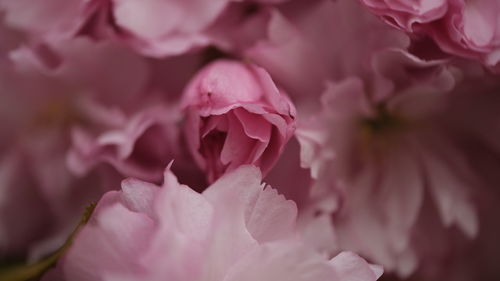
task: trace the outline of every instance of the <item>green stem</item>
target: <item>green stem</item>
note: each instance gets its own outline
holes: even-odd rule
[[[70,235],[66,241],[57,251],[45,258],[33,264],[27,265],[23,264],[9,267],[4,269],[0,269],[0,280],[5,281],[23,281],[30,280],[36,278],[40,276],[46,271],[55,265],[58,259],[69,249],[72,244],[75,237],[80,230],[89,220],[97,204],[93,203],[88,206],[83,214],[79,223]]]

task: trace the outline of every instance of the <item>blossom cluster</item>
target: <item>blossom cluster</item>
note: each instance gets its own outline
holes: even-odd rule
[[[412,280],[487,281],[500,279],[499,257],[500,166],[500,0],[13,0],[0,0],[0,280],[87,281],[251,281],[381,281]]]

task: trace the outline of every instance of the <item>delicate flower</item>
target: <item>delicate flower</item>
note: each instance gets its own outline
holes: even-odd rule
[[[422,83],[403,89],[381,100],[375,100],[366,93],[363,81],[355,77],[338,83],[331,83],[323,96],[324,111],[309,123],[305,121],[297,132],[303,151],[303,164],[311,169],[312,174],[316,181],[313,198],[323,205],[326,200],[337,202],[332,210],[319,205],[318,209],[333,214],[333,222],[341,248],[357,251],[404,277],[414,272],[432,250],[418,245],[422,236],[429,237],[453,225],[458,226],[467,237],[475,237],[479,231],[475,207],[471,195],[472,189],[478,182],[466,160],[467,155],[456,138],[441,121],[447,112],[448,96],[432,83]],[[438,213],[439,218],[431,228],[429,223]]]
[[[92,14],[91,6],[95,6],[96,1],[92,4],[88,4],[92,1],[72,0],[44,0],[35,2],[27,0],[12,1],[8,0],[0,0],[0,9],[5,12],[5,20],[7,25],[27,31],[32,34],[35,38],[46,38],[52,40],[56,40],[67,39],[78,31],[82,27]]]
[[[268,23],[268,8],[275,4],[279,4],[288,0],[235,1],[229,0],[213,0],[209,2],[201,0],[190,1],[170,0],[145,0],[141,1],[129,0],[41,0],[34,2],[27,0],[12,1],[8,0],[0,0],[0,10],[5,11],[6,25],[28,32],[30,41],[56,42],[60,44],[66,40],[78,37],[90,37],[95,39],[116,41],[131,47],[141,54],[154,57],[161,57],[181,55],[211,45],[233,51],[247,47],[263,37]]]
[[[500,2],[493,0],[482,0],[474,1],[452,0],[421,1],[417,3],[405,1],[363,0],[363,2],[371,11],[380,16],[388,23],[409,32],[430,36],[444,52],[459,56],[478,60],[490,67],[495,68],[499,66],[500,58]]]
[[[184,92],[183,103],[187,116],[185,133],[190,151],[198,165],[206,171],[208,180],[213,181],[225,173],[235,169],[244,164],[253,164],[257,166],[266,174],[276,162],[295,129],[295,108],[286,95],[275,86],[268,73],[263,69],[251,64],[223,60],[212,63],[200,71],[189,84]]]
[[[303,113],[305,108],[319,101],[326,80],[333,80],[344,79],[352,75],[361,75],[366,72],[371,74],[370,62],[373,54],[386,48],[406,48],[410,43],[407,35],[384,24],[364,9],[357,1],[345,0],[331,1],[327,0],[317,1],[294,1],[282,7],[272,10],[271,19],[267,31],[267,37],[252,45],[246,47],[244,54],[253,61],[267,70],[276,82],[286,90],[293,98],[299,108],[299,113]]]
[[[442,18],[448,10],[450,3],[454,1],[445,0],[425,1],[413,2],[402,0],[397,1],[377,0],[361,0],[364,4],[377,14],[382,15],[387,22],[396,26],[397,27],[410,31],[417,25],[431,22]]]
[[[195,47],[208,45],[210,40],[205,31],[216,19],[223,11],[229,1],[225,0],[206,1],[198,0],[189,2],[176,0],[147,0],[143,1],[127,0],[113,0],[111,6],[111,10],[115,23],[122,33],[124,33],[123,39],[127,41],[140,51],[149,55],[158,56],[181,54]]]
[[[59,267],[46,277],[65,280],[170,280],[174,281],[225,280],[351,280],[374,281],[381,275],[381,268],[367,264],[364,260],[352,253],[343,253],[329,261],[306,247],[295,235],[296,208],[294,203],[277,194],[275,190],[262,184],[260,171],[256,167],[245,166],[223,176],[200,194],[177,182],[176,178],[170,171],[166,170],[163,187],[159,187],[139,180],[129,179],[122,182],[122,191],[112,191],[104,195],[98,204],[91,219],[74,240],[72,246],[59,263]]]
[[[183,53],[194,47],[207,45],[211,40],[204,32],[223,11],[229,1],[225,0],[205,1],[149,0],[142,1],[118,0],[107,1],[97,0],[93,1],[75,0],[46,0],[33,2],[24,0],[16,1],[0,0],[0,8],[6,11],[6,20],[9,25],[25,30],[31,33],[33,37],[51,41],[69,39],[80,34],[89,34],[95,37],[109,37],[118,38],[145,54],[156,56],[174,55]]]
[[[1,64],[0,89],[5,94],[0,95],[1,110],[0,115],[1,140],[0,145],[1,194],[0,207],[0,256],[42,256],[59,246],[58,242],[63,241],[79,216],[82,208],[90,201],[97,199],[108,187],[103,184],[101,171],[93,171],[82,177],[77,177],[70,172],[66,164],[66,154],[71,145],[70,134],[73,126],[86,124],[94,115],[84,111],[81,99],[96,99],[105,104],[111,101],[118,107],[130,102],[139,89],[143,88],[147,79],[147,70],[144,60],[129,51],[108,42],[94,43],[86,39],[80,38],[56,47],[24,46],[10,51],[5,64]],[[104,74],[114,73],[103,80]],[[96,60],[88,60],[89,56]]]
[[[103,132],[96,137],[83,128],[76,127],[73,131],[73,144],[68,156],[68,163],[71,170],[79,175],[86,174],[101,163],[106,163],[111,165],[123,175],[132,176],[151,181],[159,181],[163,171],[169,162],[174,159],[174,155],[179,155],[180,148],[178,144],[178,130],[176,126],[177,118],[173,110],[163,106],[152,107],[141,110],[128,119],[121,111],[107,112],[105,108],[102,111],[98,106],[90,104],[95,113],[101,110],[100,117],[107,120],[100,120],[91,129]]]

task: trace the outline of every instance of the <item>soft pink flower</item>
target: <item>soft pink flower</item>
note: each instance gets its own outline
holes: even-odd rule
[[[474,174],[478,180],[469,185],[468,193],[473,195],[474,203],[480,225],[479,233],[474,240],[470,240],[454,227],[442,229],[442,223],[431,200],[425,200],[421,215],[416,223],[412,237],[412,242],[419,256],[423,257],[419,262],[419,266],[411,280],[427,280],[431,281],[448,280],[458,281],[477,280],[497,280],[500,273],[495,256],[500,250],[500,245],[494,242],[500,233],[499,225],[495,223],[499,208],[500,192],[498,188],[500,181],[498,170],[500,166],[498,159],[499,152],[500,120],[497,113],[500,101],[498,82],[492,86],[487,80],[481,79],[472,82],[469,86],[463,85],[448,98],[446,110],[442,110],[434,120],[439,120],[440,127],[452,134],[454,145],[470,164],[467,167],[468,172]],[[493,81],[498,80],[493,77]]]
[[[325,81],[343,79],[352,75],[362,75],[367,72],[371,73],[370,63],[372,54],[386,48],[406,48],[409,44],[409,40],[406,34],[387,26],[363,8],[357,1],[347,0],[321,0],[317,1],[292,1],[286,5],[278,7],[272,10],[270,22],[267,29],[267,36],[256,44],[247,46],[243,54],[261,67],[266,69],[277,83],[285,89],[293,98],[300,110],[304,111],[304,107],[317,103],[323,90]]]
[[[205,170],[209,181],[213,181],[226,172],[233,170],[242,164],[253,164],[257,166],[266,174],[276,162],[295,129],[295,108],[286,95],[276,87],[268,73],[263,69],[251,64],[221,60],[208,65],[197,74],[185,89],[183,103],[187,115],[186,126],[186,140],[192,155],[200,167]]]
[[[442,121],[447,114],[448,99],[454,97],[430,81],[403,88],[381,100],[374,99],[365,91],[366,87],[362,80],[354,77],[338,83],[330,83],[323,96],[324,111],[300,125],[297,134],[302,146],[302,158],[304,166],[311,168],[311,172],[316,181],[312,196],[322,212],[333,213],[333,222],[341,248],[354,250],[402,276],[408,276],[418,268],[419,263],[436,254],[440,248],[429,249],[416,242],[416,237],[430,237],[452,226],[456,226],[470,239],[478,234],[478,222],[472,194],[475,186],[479,183],[467,161],[467,153],[461,147],[456,137]],[[325,205],[325,201],[332,201],[337,204]],[[429,221],[435,221],[431,228]]]
[[[99,0],[61,0],[42,0],[34,2],[23,0],[18,1],[0,0],[0,8],[6,11],[6,20],[9,25],[28,31],[36,39],[42,39],[52,41],[66,39],[82,34],[89,35],[99,38],[104,37],[118,39],[132,46],[142,53],[154,56],[161,56],[181,54],[195,47],[208,45],[212,39],[204,32],[224,10],[229,1],[225,0],[204,1],[152,0],[137,1],[133,0],[113,0],[109,1]]]
[[[364,260],[352,253],[345,252],[329,261],[306,247],[296,236],[295,230],[296,208],[293,202],[287,200],[270,187],[262,184],[260,171],[256,167],[245,166],[225,175],[200,194],[177,182],[176,178],[170,171],[166,170],[163,187],[159,187],[139,180],[129,179],[122,182],[122,191],[113,191],[105,194],[98,204],[90,221],[77,236],[68,252],[59,263],[59,267],[46,277],[73,281],[84,280],[170,280],[174,281],[267,280],[351,280],[374,281],[381,275],[381,268],[367,264]]]
[[[70,134],[73,126],[88,125],[89,120],[95,120],[96,116],[85,110],[81,100],[94,99],[103,104],[112,103],[121,108],[131,103],[139,90],[145,87],[148,75],[146,63],[144,59],[125,49],[108,42],[95,43],[81,37],[57,46],[25,46],[12,50],[3,58],[7,61],[1,64],[0,89],[5,94],[0,95],[0,126],[1,130],[0,153],[1,194],[0,207],[0,256],[9,256],[44,255],[58,247],[78,219],[83,207],[91,201],[99,198],[109,185],[103,183],[103,170],[94,170],[84,176],[76,176],[70,172],[66,164],[66,154],[71,145]],[[106,74],[108,79],[102,78]]]
[[[155,57],[173,56],[183,54],[211,45],[231,51],[246,48],[263,37],[268,24],[269,10],[271,6],[288,0],[237,1],[227,0],[213,0],[209,2],[201,0],[188,1],[172,0],[72,0],[64,1],[58,0],[20,1],[0,0],[0,10],[5,12],[7,25],[28,32],[30,41],[59,42],[76,37],[90,37],[97,40],[112,40],[127,45],[143,55]]]
[[[392,24],[399,28],[400,28],[410,31],[417,25],[431,22],[441,18],[445,15],[448,10],[450,4],[449,3],[454,1],[445,0],[423,1],[417,1],[399,0],[395,1],[385,0],[362,0],[363,3],[377,14],[383,15],[384,20],[390,24]]]
[[[213,45],[220,49],[233,54],[252,46],[258,41],[266,37],[266,31],[268,27],[272,8],[266,5],[257,3],[250,1],[232,1],[221,15],[207,31],[207,33],[210,37]]]
[[[56,46],[47,44],[18,50],[11,55],[20,72],[24,71],[35,77],[28,77],[17,73],[7,79],[9,84],[13,84],[12,92],[19,92],[18,99],[30,105],[24,107],[26,111],[37,111],[38,106],[47,104],[47,111],[54,111],[54,119],[61,119],[65,126],[61,132],[69,143],[60,151],[69,150],[68,161],[70,171],[76,176],[81,177],[96,171],[118,171],[121,175],[130,176],[152,181],[159,181],[168,162],[175,158],[178,163],[187,164],[188,154],[178,143],[179,133],[179,109],[172,104],[181,96],[182,88],[194,72],[200,61],[199,55],[185,56],[160,60],[152,62],[114,43],[106,41],[92,41],[86,38],[77,38]],[[165,73],[169,73],[175,69],[176,75],[165,78]],[[91,56],[96,59],[88,60],[86,56]],[[175,166],[185,168],[186,164]]]
[[[95,174],[88,177],[77,179],[70,174],[65,167],[64,150],[65,141],[52,131],[41,133],[31,134],[34,139],[21,141],[16,146],[9,146],[10,152],[3,150],[0,164],[0,259],[16,257],[27,257],[36,259],[49,253],[62,244],[74,226],[84,208],[88,203],[98,199],[104,190]]]
[[[395,1],[375,0],[363,0],[364,4],[390,24],[409,32],[427,35],[433,38],[442,50],[453,55],[479,60],[487,66],[494,68],[499,66],[500,59],[500,3],[496,0],[481,0],[475,1],[453,0],[423,1],[418,2],[402,0]]]
[[[139,50],[144,53],[155,56],[172,55],[183,53],[194,47],[205,46],[210,43],[210,39],[205,32],[207,28],[211,25],[222,12],[228,3],[228,0],[203,1],[203,0],[190,1],[168,0],[147,0],[143,1],[127,0],[113,0],[110,8],[116,24],[120,30],[126,35],[123,38]]]
[[[27,31],[36,38],[46,38],[54,40],[66,39],[73,35],[81,28],[91,15],[92,11],[91,7],[96,6],[89,3],[97,1],[75,0],[44,0],[38,1],[22,0],[16,1],[4,0],[0,0],[0,10],[5,11],[5,20],[7,25]]]
[[[92,130],[100,132],[97,136],[78,126],[74,129],[72,134],[73,144],[69,152],[68,161],[69,168],[78,175],[86,174],[99,164],[104,163],[110,164],[123,175],[131,176],[151,181],[159,181],[164,170],[168,163],[173,160],[175,155],[180,155],[178,141],[177,117],[174,110],[165,106],[155,106],[140,110],[129,118],[119,111],[109,112],[104,108],[100,118],[110,118],[106,120],[99,120]],[[89,105],[95,110],[101,110],[95,105]]]
[[[266,1],[259,3],[248,1],[214,0],[209,2],[201,0],[190,1],[170,0],[71,0],[67,1],[55,0],[41,0],[34,2],[23,0],[16,1],[0,0],[0,10],[5,10],[7,25],[29,32],[31,39],[54,42],[81,36],[88,36],[98,40],[113,40],[127,45],[144,55],[156,57],[175,56],[210,45],[217,45],[222,48],[233,49],[252,44],[256,40],[262,38],[267,25],[267,5],[283,2],[282,0]]]

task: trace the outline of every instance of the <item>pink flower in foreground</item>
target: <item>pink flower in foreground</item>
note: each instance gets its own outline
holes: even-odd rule
[[[185,133],[190,151],[198,165],[205,170],[209,181],[213,181],[222,175],[244,164],[253,164],[257,166],[266,174],[276,162],[295,129],[295,108],[286,95],[278,89],[267,72],[263,69],[251,64],[223,60],[212,63],[200,71],[189,84],[184,92],[183,105],[187,114]]]
[[[68,280],[75,281],[120,280],[221,281],[282,280],[293,281],[344,280],[375,281],[382,272],[381,267],[370,265],[353,253],[344,252],[329,261],[306,247],[296,235],[294,230],[297,211],[294,203],[287,200],[273,189],[262,184],[260,171],[256,167],[244,166],[222,177],[201,194],[179,184],[175,176],[167,169],[162,187],[133,179],[124,180],[121,191],[112,191],[105,194],[98,204],[91,219],[78,235],[66,255],[60,260],[58,268],[46,275],[44,280]]]
[[[490,67],[498,67],[500,60],[500,2],[496,0],[480,0],[474,1],[452,0],[418,1],[418,3],[401,0],[396,1],[374,0],[361,0],[371,11],[380,16],[388,23],[409,32],[431,36],[443,51],[455,55],[478,60]]]

